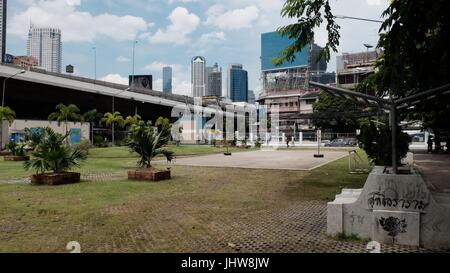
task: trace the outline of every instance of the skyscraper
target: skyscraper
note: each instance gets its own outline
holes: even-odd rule
[[[227,74],[228,75],[227,80],[227,94],[230,99],[234,102],[248,102],[248,74],[246,70],[244,70],[242,64],[231,64],[228,69]]]
[[[61,73],[62,59],[62,52],[61,33],[61,29],[51,28],[41,28],[37,27],[32,24],[29,31],[27,46],[27,55],[35,57],[38,61],[39,66],[45,69],[50,72]]]
[[[205,57],[197,56],[192,59],[191,67],[192,65],[192,80],[191,78],[192,84],[192,93],[193,97],[200,97],[205,96],[206,92],[206,61]]]
[[[7,5],[7,0],[0,0],[0,40],[1,38],[0,44],[1,62],[5,62],[4,61],[6,50],[6,33]]]
[[[217,63],[212,67],[208,67],[206,68],[207,74],[207,81],[206,96],[221,97],[222,95],[222,69],[220,68],[219,67]]]
[[[172,68],[170,67],[163,67],[163,92],[171,94],[172,92]]]

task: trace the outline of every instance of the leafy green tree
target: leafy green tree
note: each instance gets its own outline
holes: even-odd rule
[[[93,109],[83,114],[83,120],[90,123],[91,139],[91,144],[93,144],[94,136],[94,124],[99,121],[103,117],[102,113],[98,112],[97,109]]]
[[[7,120],[10,125],[14,122],[16,115],[16,114],[11,108],[6,106],[5,107],[1,107],[0,105],[0,122],[4,120]]]
[[[450,82],[450,22],[449,18],[450,10],[448,1],[442,0],[429,1],[423,0],[408,1],[404,0],[394,0],[383,14],[386,19],[382,26],[382,31],[386,31],[381,36],[378,46],[384,49],[384,54],[380,59],[378,65],[379,72],[376,74],[375,81],[379,95],[390,95],[398,97],[402,97],[426,90],[445,85]],[[449,131],[450,123],[448,117],[450,113],[450,96],[443,96],[436,99],[427,100],[406,112],[403,117],[414,120],[422,120],[425,126],[434,130],[437,150],[440,150],[440,128]]]
[[[335,16],[332,14],[329,0],[287,0],[284,5],[281,14],[284,17],[293,18],[298,19],[296,23],[291,24],[279,28],[278,31],[282,36],[290,37],[294,42],[280,53],[279,57],[273,59],[274,64],[279,65],[286,61],[293,62],[295,59],[295,54],[305,48],[305,46],[310,45],[314,39],[314,30],[322,25],[325,20],[326,24],[326,28],[328,32],[328,39],[324,48],[318,56],[318,59],[330,60],[331,51],[337,52],[340,36],[339,31],[340,27],[335,21]]]
[[[391,0],[388,9],[381,14],[385,19],[380,30],[379,48],[383,48],[384,52],[377,63],[378,71],[375,75],[370,75],[361,87],[366,92],[375,93],[380,96],[390,95],[395,98],[400,98],[449,83],[450,75],[450,22],[448,18],[450,9],[447,1],[443,0],[430,1],[422,0]],[[296,18],[297,22],[279,29],[280,33],[294,40],[293,44],[280,53],[279,57],[274,60],[275,64],[294,60],[294,54],[312,42],[314,35],[314,30],[325,22],[328,35],[327,43],[321,54],[328,62],[330,55],[330,50],[336,51],[339,44],[339,26],[336,22],[328,0],[286,0],[281,15],[291,18]],[[450,119],[447,118],[450,112],[449,96],[443,96],[437,99],[428,100],[409,110],[402,113],[402,118],[423,120],[425,126],[434,129],[436,136],[436,148],[440,148],[440,141],[439,130],[444,128],[448,131],[450,127]],[[371,130],[367,126],[365,130]]]
[[[158,130],[155,129],[150,121],[146,123],[144,121],[140,121],[137,125],[132,125],[129,131],[129,139],[127,145],[132,152],[136,152],[139,156],[138,166],[142,168],[151,168],[151,162],[154,157],[158,155],[164,155],[169,162],[173,159],[173,152],[163,148],[170,142],[170,124],[168,123],[168,119],[158,119]]]
[[[358,122],[358,118],[350,115],[336,115],[336,113],[353,112],[359,111],[363,110],[350,101],[338,98],[335,97],[325,92],[319,95],[319,100],[313,105],[314,113],[313,123],[318,127],[324,129],[330,129],[334,132],[338,132],[342,133],[349,132],[355,132],[357,128],[359,128]]]
[[[392,163],[392,136],[387,114],[376,123],[365,118],[361,123],[361,134],[357,137],[361,144],[361,148],[365,150],[368,156],[376,166],[390,166]],[[401,163],[401,159],[405,157],[409,149],[409,144],[411,140],[410,136],[406,133],[400,132],[400,128],[398,128],[399,133],[397,137],[397,163]]]
[[[72,104],[67,105],[67,106],[63,104],[60,104],[56,106],[56,112],[51,113],[47,118],[51,121],[57,121],[59,125],[62,121],[65,125],[65,131],[67,135],[68,133],[68,122],[79,122],[83,121],[83,117],[80,113],[79,115],[80,110],[79,109],[76,105]]]
[[[69,134],[64,136],[53,131],[51,128],[47,127],[43,138],[32,155],[31,160],[24,163],[24,168],[27,170],[34,169],[37,174],[43,174],[48,171],[52,171],[54,173],[62,173],[80,165],[80,163],[86,159],[86,154],[84,153],[76,147],[72,148],[65,144]]]
[[[115,145],[115,130],[116,125],[120,128],[124,128],[125,126],[125,121],[123,117],[120,112],[115,112],[114,114],[109,112],[107,112],[101,120],[100,124],[106,124],[106,126],[111,127],[113,131],[112,136],[112,144]]]

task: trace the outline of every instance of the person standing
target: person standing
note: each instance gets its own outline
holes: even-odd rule
[[[433,151],[433,139],[430,137],[429,137],[427,142],[428,146],[428,153],[432,153]]]

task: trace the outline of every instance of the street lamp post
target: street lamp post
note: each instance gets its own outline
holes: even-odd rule
[[[5,143],[8,143],[7,128],[8,127],[4,124],[7,122],[6,118],[2,118],[2,120],[0,120],[1,135],[0,136],[0,150],[2,150],[4,146]],[[3,82],[2,98],[1,107],[3,108],[5,105],[5,100],[6,86],[7,80],[8,80],[18,75],[26,73],[26,71],[25,70],[21,70],[21,71],[11,76],[4,79]],[[6,131],[5,129],[6,127]]]
[[[5,102],[5,98],[6,84],[7,80],[8,80],[17,76],[18,75],[26,73],[26,71],[25,70],[21,70],[21,71],[15,74],[14,74],[11,76],[4,79],[3,84],[2,101],[2,105],[0,106],[4,107],[5,105],[4,100]]]
[[[333,17],[340,19],[350,19],[363,21],[379,23],[383,23],[383,21],[379,20],[368,19],[366,18],[354,17],[342,15],[336,15]]]
[[[135,51],[136,45],[138,42],[139,41],[135,40],[133,42],[132,64],[132,76],[131,87],[134,87],[134,83],[135,67]]]
[[[113,94],[112,99],[112,114],[114,118],[115,108],[115,97],[120,94],[124,92],[132,90],[129,88],[126,89],[117,93]],[[112,146],[115,146],[115,123],[113,119],[112,124]]]
[[[96,47],[93,47],[94,55],[94,81],[98,80],[97,79],[97,52]]]
[[[373,46],[369,44],[364,44],[364,46],[365,46],[367,50],[366,53],[366,59],[367,57],[366,63],[369,63],[369,50],[374,47],[375,46]]]

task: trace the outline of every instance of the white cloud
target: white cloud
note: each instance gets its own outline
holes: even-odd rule
[[[203,45],[210,43],[213,43],[222,42],[226,40],[226,37],[224,32],[212,32],[203,34],[202,35],[199,40],[199,42],[202,46]]]
[[[252,24],[258,19],[260,14],[260,10],[256,6],[252,5],[241,9],[237,9],[231,10],[224,12],[225,8],[220,5],[214,5],[208,9],[206,13],[207,17],[206,24],[209,25],[215,26],[221,29],[231,30],[235,30],[239,29],[252,27]]]
[[[76,7],[80,5],[80,0],[32,0],[27,9],[12,16],[9,26],[8,32],[19,37],[26,39],[30,21],[39,26],[50,26],[62,29],[62,40],[68,42],[91,42],[99,36],[104,36],[118,41],[133,40],[142,32],[146,31],[149,25],[143,18],[127,15],[123,16],[119,16],[106,13],[94,16],[87,12],[78,11]]]
[[[129,83],[129,79],[120,75],[121,74],[109,74],[99,79],[102,81],[114,83],[125,85],[128,85]]]
[[[366,0],[367,4],[370,6],[377,6],[381,5],[381,0]]]
[[[126,62],[130,62],[130,59],[126,57],[122,56],[118,56],[116,60],[118,62],[122,63]]]
[[[171,4],[178,2],[184,3],[188,3],[199,2],[199,0],[169,0],[168,3]]]
[[[168,17],[171,23],[166,29],[158,29],[158,31],[149,38],[149,42],[154,44],[161,43],[169,43],[182,44],[188,41],[187,35],[191,33],[196,30],[200,22],[200,18],[196,15],[194,13],[190,13],[186,8],[180,7],[176,7],[171,13]]]

